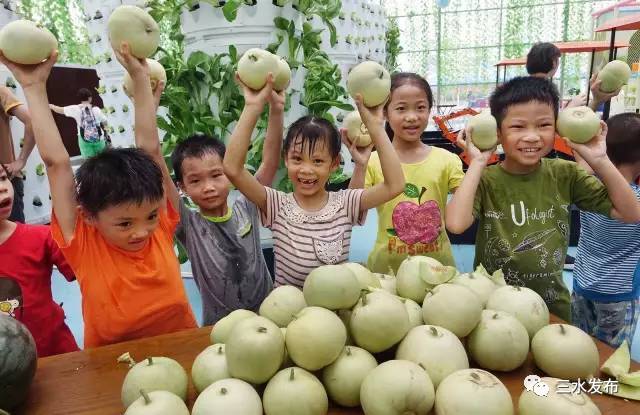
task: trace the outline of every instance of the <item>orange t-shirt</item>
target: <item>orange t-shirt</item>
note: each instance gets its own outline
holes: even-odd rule
[[[180,217],[168,201],[166,209],[160,209],[159,224],[144,248],[135,252],[126,251],[109,244],[96,228],[86,223],[80,213],[77,218],[73,238],[67,245],[54,212],[51,225],[52,234],[74,272],[79,283],[82,296],[82,305],[84,324],[84,348],[94,347],[173,332],[198,327],[189,304],[180,274],[178,261],[173,248],[173,236]]]

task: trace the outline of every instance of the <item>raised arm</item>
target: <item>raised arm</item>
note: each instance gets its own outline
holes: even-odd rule
[[[53,104],[49,104],[49,108],[53,111],[59,114],[64,115],[65,115],[64,111],[64,107],[61,107]]]
[[[269,100],[269,112],[268,125],[262,153],[262,161],[254,177],[264,186],[271,186],[280,163],[284,126],[284,108],[286,100],[285,90],[278,92],[272,90]]]
[[[485,167],[493,152],[493,149],[482,153],[468,138],[465,144],[465,137],[470,137],[471,129],[460,131],[458,138],[458,143],[461,147],[465,148],[471,158],[471,162],[462,182],[447,205],[445,211],[445,223],[447,230],[455,234],[460,234],[467,230],[474,222],[473,209],[476,192]]]
[[[180,198],[178,191],[172,179],[162,154],[156,119],[158,101],[164,87],[163,82],[159,82],[154,95],[151,89],[149,69],[145,59],[138,59],[131,55],[128,46],[124,42],[120,51],[115,51],[117,58],[130,75],[134,84],[133,98],[135,115],[135,139],[136,147],[141,149],[151,156],[161,169],[163,174],[163,186],[168,201],[178,211]]]
[[[9,173],[12,177],[20,173],[20,172],[24,167],[35,146],[35,141],[31,119],[29,111],[25,105],[18,105],[9,111],[10,114],[17,117],[24,125],[24,142],[21,150],[16,160],[7,166]]]
[[[69,156],[56,125],[48,105],[48,99],[46,89],[46,82],[51,69],[55,63],[58,55],[56,50],[47,61],[37,65],[17,65],[7,60],[4,56],[0,56],[0,61],[8,67],[21,85],[25,94],[31,117],[35,141],[46,168],[51,192],[53,209],[66,242],[70,242],[74,231],[77,212],[77,205],[75,191],[75,182]]]
[[[594,74],[590,81],[590,87],[592,94],[592,99],[589,104],[589,107],[595,112],[600,104],[609,101],[620,93],[620,88],[610,93],[603,92],[600,90],[601,80],[597,80],[597,74]]]
[[[354,166],[351,178],[349,184],[349,189],[359,189],[365,187],[367,165],[374,145],[373,142],[367,147],[356,147],[355,142],[352,143],[349,139],[346,129],[341,129],[340,132],[342,141],[348,149],[352,159]]]
[[[585,144],[568,143],[582,158],[590,166],[606,187],[611,201],[613,205],[611,213],[611,217],[629,223],[636,223],[640,222],[640,205],[633,191],[622,174],[617,169],[608,157],[606,151],[606,144],[607,124],[601,120],[601,133]]]
[[[369,133],[373,143],[377,150],[381,165],[384,181],[364,190],[361,201],[361,211],[376,207],[391,200],[404,191],[405,181],[404,176],[399,158],[384,128],[383,104],[373,108],[369,108],[365,107],[362,101],[362,97],[358,95],[356,98],[356,103],[363,122]]]
[[[245,101],[244,108],[229,141],[223,162],[224,173],[235,186],[252,202],[262,211],[266,211],[267,196],[265,186],[245,169],[245,160],[251,141],[251,135],[255,127],[269,96],[272,92],[273,86],[273,76],[270,75],[266,86],[258,92],[252,90],[242,83],[236,74],[236,81],[243,90]]]

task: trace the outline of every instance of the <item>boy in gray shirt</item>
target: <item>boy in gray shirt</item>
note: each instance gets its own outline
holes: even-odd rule
[[[177,145],[172,155],[172,163],[178,185],[198,207],[198,211],[191,210],[184,201],[180,201],[180,223],[176,231],[176,237],[185,247],[190,260],[195,281],[201,295],[203,306],[203,325],[212,325],[231,312],[240,308],[257,311],[261,303],[274,286],[262,252],[260,241],[260,220],[258,208],[242,194],[229,206],[229,192],[232,186],[223,171],[224,143],[216,138],[201,135],[190,137]],[[273,92],[269,104],[269,122],[263,147],[262,162],[255,176],[264,186],[270,186],[278,168],[281,150],[285,100],[284,93]]]

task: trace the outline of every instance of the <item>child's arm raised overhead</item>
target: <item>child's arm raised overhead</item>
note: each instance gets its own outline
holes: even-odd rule
[[[8,67],[22,87],[29,107],[35,139],[40,155],[46,167],[51,193],[53,208],[65,241],[69,242],[73,236],[77,214],[76,187],[69,156],[53,118],[49,107],[46,86],[46,82],[59,53],[55,50],[46,62],[36,65],[19,65],[9,61],[0,54],[0,61]]]
[[[178,191],[171,177],[167,166],[162,154],[156,119],[159,100],[164,87],[164,83],[159,81],[154,94],[151,89],[149,69],[145,59],[139,59],[131,55],[127,44],[123,43],[120,51],[114,51],[118,60],[131,76],[134,85],[133,98],[135,117],[135,143],[137,148],[141,149],[151,156],[160,168],[163,174],[163,186],[167,199],[172,205],[178,211],[180,198]]]
[[[360,205],[361,212],[376,207],[391,200],[404,191],[405,181],[404,176],[399,158],[384,128],[383,104],[373,108],[366,108],[362,102],[362,98],[359,94],[356,99],[356,103],[363,122],[367,128],[373,143],[377,150],[384,178],[384,181],[364,190]]]
[[[464,137],[470,137],[472,131],[469,129],[460,131],[458,138],[458,144],[467,150],[468,154],[472,160],[460,186],[456,190],[452,198],[445,208],[445,224],[447,229],[454,234],[458,234],[462,233],[470,227],[474,222],[473,209],[476,192],[484,169],[493,152],[493,149],[482,152],[468,139],[464,142]]]
[[[346,145],[350,153],[354,165],[352,174],[349,185],[349,189],[357,189],[365,187],[367,165],[371,155],[374,144],[372,142],[369,146],[363,147],[357,147],[355,142],[352,143],[348,137],[347,130],[343,128],[340,130],[342,142]]]
[[[625,179],[608,157],[606,151],[606,144],[607,124],[601,120],[601,133],[585,144],[576,144],[567,140],[568,144],[586,161],[606,187],[613,206],[611,213],[611,217],[628,223],[636,223],[640,222],[640,203],[636,198],[635,194]]]
[[[269,105],[269,112],[268,125],[262,151],[262,161],[254,177],[264,186],[271,186],[279,166],[281,154],[284,126],[284,109],[286,100],[285,89],[278,93],[273,89],[268,99]]]
[[[246,156],[251,142],[251,135],[255,127],[269,96],[272,92],[273,86],[273,75],[270,74],[265,87],[261,90],[256,92],[245,86],[236,74],[236,81],[243,90],[245,105],[240,117],[229,141],[223,162],[224,173],[235,186],[252,202],[262,211],[266,211],[267,196],[265,186],[244,168]]]

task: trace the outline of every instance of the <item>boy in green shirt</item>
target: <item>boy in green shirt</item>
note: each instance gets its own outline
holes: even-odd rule
[[[640,206],[627,182],[607,157],[605,140],[607,129],[605,122],[601,122],[601,132],[586,144],[568,143],[592,168],[600,180],[590,175],[573,161],[542,158],[553,149],[559,97],[556,87],[549,80],[533,77],[518,77],[497,88],[490,98],[491,112],[498,122],[498,138],[504,149],[505,159],[499,164],[486,167],[493,150],[480,152],[469,139],[471,131],[462,131],[457,140],[465,145],[472,161],[461,185],[446,208],[446,228],[453,233],[462,233],[478,220],[475,265],[482,263],[490,273],[501,268],[509,285],[530,287],[543,297],[551,312],[565,320],[570,321],[570,297],[562,278],[570,217],[569,208],[572,203],[582,210],[595,212],[630,223],[640,222]]]

